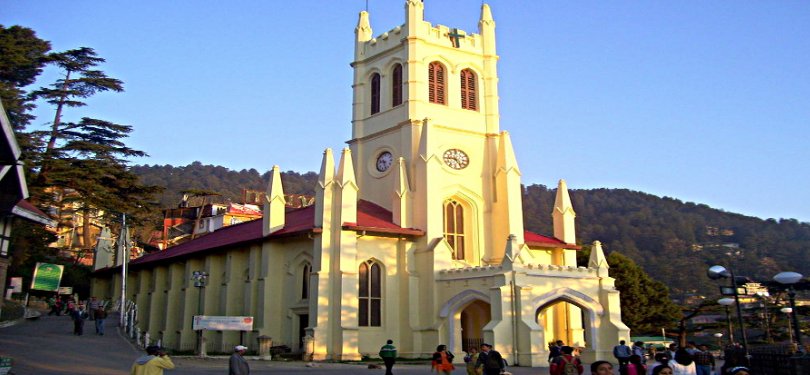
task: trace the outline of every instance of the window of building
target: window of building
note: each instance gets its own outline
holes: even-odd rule
[[[306,263],[303,267],[302,272],[302,286],[301,299],[308,299],[309,295],[310,278],[312,267],[310,263]]]
[[[402,64],[397,64],[394,68],[392,74],[392,108],[402,104],[402,98],[403,94],[402,85]]]
[[[429,66],[429,101],[433,103],[446,104],[445,95],[445,69],[439,62],[432,62]]]
[[[454,259],[465,260],[465,240],[464,217],[463,206],[458,202],[452,199],[445,202],[444,213],[444,221],[445,225],[444,236],[449,245],[454,251]]]
[[[369,326],[377,327],[381,326],[381,292],[382,288],[381,281],[381,266],[376,262],[369,260],[360,265],[359,272],[359,312],[358,317],[360,326],[370,327]]]
[[[473,110],[477,110],[476,76],[470,69],[465,69],[461,71],[460,77],[461,83],[461,107],[464,109]]]
[[[374,73],[371,79],[371,114],[377,114],[380,110],[380,76],[378,73]]]

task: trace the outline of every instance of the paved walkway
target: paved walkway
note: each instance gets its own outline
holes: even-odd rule
[[[86,321],[84,336],[72,335],[73,325],[68,316],[43,316],[37,319],[22,321],[18,324],[0,329],[0,356],[14,358],[12,370],[17,375],[82,374],[128,375],[133,360],[144,353],[137,349],[117,331],[117,315],[112,315],[105,322],[106,336],[96,336],[93,321]],[[304,373],[312,375],[333,374],[353,374],[384,375],[384,369],[368,369],[367,365],[353,364],[318,363],[312,368],[301,362],[265,361],[250,360],[251,374],[295,374]],[[176,365],[176,370],[166,371],[166,375],[227,374],[227,358],[206,358],[183,357],[172,359]],[[401,364],[394,367],[395,375],[431,374],[428,364]],[[515,375],[546,374],[548,370],[516,367],[509,370]],[[452,374],[466,374],[463,366],[459,366]]]

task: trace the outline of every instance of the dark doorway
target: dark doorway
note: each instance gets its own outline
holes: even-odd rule
[[[298,314],[299,319],[298,324],[298,350],[303,352],[304,346],[304,338],[306,335],[306,329],[309,323],[309,314]]]

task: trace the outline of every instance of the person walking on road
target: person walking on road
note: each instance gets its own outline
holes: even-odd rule
[[[95,315],[100,306],[100,302],[98,301],[96,297],[93,296],[88,303],[87,306],[89,314],[89,320],[93,321],[94,320],[96,319]]]
[[[83,306],[79,306],[79,308],[72,311],[71,313],[71,317],[73,320],[74,325],[74,329],[73,334],[79,336],[83,335],[83,331],[84,323],[85,319],[87,319],[87,314],[85,311]]]
[[[234,347],[234,352],[231,356],[229,360],[229,375],[249,375],[250,371],[249,366],[247,362],[244,358],[244,355],[248,348],[242,345],[238,345]]]
[[[389,339],[386,343],[386,345],[382,346],[379,352],[380,357],[382,358],[385,364],[386,370],[385,375],[393,375],[392,371],[397,355],[397,349],[393,344],[393,340]]]
[[[693,354],[693,358],[696,365],[697,375],[710,375],[714,372],[715,368],[715,358],[709,350],[707,345],[702,344],[698,346],[698,348]]]
[[[549,345],[549,349],[548,362],[551,363],[554,359],[562,354],[561,349],[564,345],[564,343],[562,340],[558,340],[554,343]]]
[[[164,369],[173,369],[176,367],[163,349],[157,346],[150,346],[146,348],[147,355],[137,358],[131,367],[130,375],[164,375]]]
[[[467,375],[481,375],[480,369],[476,369],[476,365],[478,361],[479,355],[477,348],[471,346],[468,351],[464,358],[464,361],[466,365]]]
[[[626,344],[626,340],[620,340],[619,345],[614,346],[613,351],[613,355],[617,360],[620,367],[626,366],[629,362],[629,359],[632,354],[632,350]]]
[[[100,308],[96,310],[95,315],[95,322],[96,334],[99,335],[104,335],[104,323],[107,316],[107,312],[102,308]]]
[[[454,355],[448,351],[446,345],[438,345],[436,351],[433,355],[432,359],[432,368],[435,369],[438,374],[445,375],[450,375],[455,368],[452,362]]]
[[[497,351],[492,349],[492,345],[485,343],[481,345],[481,349],[476,366],[476,369],[483,368],[483,375],[497,375],[503,373],[505,370],[505,364],[502,355]]]

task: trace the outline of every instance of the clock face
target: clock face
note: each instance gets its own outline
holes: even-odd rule
[[[385,172],[390,168],[393,163],[393,156],[390,152],[386,151],[378,155],[376,162],[376,168],[378,172]]]
[[[465,168],[469,163],[469,159],[466,153],[461,150],[457,149],[450,149],[444,152],[443,158],[446,165],[454,169],[459,170]]]

